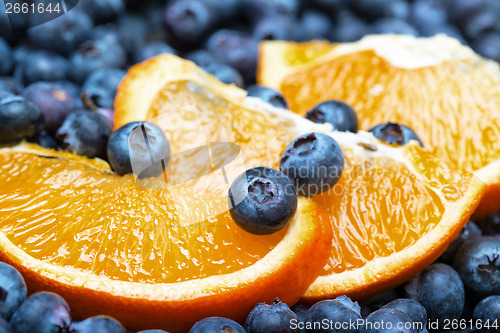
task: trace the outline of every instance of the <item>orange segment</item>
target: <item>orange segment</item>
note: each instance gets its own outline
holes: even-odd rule
[[[411,127],[420,136],[427,147],[432,147],[444,160],[455,168],[469,172],[474,171],[490,186],[476,214],[479,218],[500,208],[500,202],[495,199],[500,193],[498,184],[499,172],[485,167],[500,159],[500,115],[497,111],[497,106],[500,102],[500,69],[497,64],[482,58],[455,40],[442,36],[426,39],[417,39],[405,36],[370,36],[357,43],[329,45],[330,51],[299,66],[290,66],[288,58],[293,57],[290,53],[296,53],[299,58],[304,51],[296,52],[297,44],[264,42],[261,48],[259,67],[259,82],[264,85],[270,85],[283,93],[293,111],[303,115],[316,104],[331,99],[340,99],[353,106],[358,116],[360,128],[366,130],[386,121],[399,122]],[[276,71],[282,74],[279,81],[267,79]],[[308,44],[301,48],[310,48]]]
[[[451,168],[415,145],[400,148],[383,145],[370,134],[331,133],[331,126],[314,124],[290,111],[274,108],[254,98],[245,97],[245,92],[235,87],[222,84],[191,63],[172,56],[161,56],[132,68],[120,87],[116,104],[117,116],[115,120],[118,127],[127,121],[166,118],[160,123],[170,141],[176,141],[176,136],[189,137],[188,143],[197,139],[193,131],[180,132],[181,124],[188,124],[193,128],[197,126],[193,119],[199,120],[203,126],[205,137],[210,141],[228,140],[240,147],[247,167],[262,165],[279,167],[279,159],[287,144],[298,135],[313,131],[331,134],[343,148],[346,167],[338,184],[331,190],[312,199],[327,213],[329,223],[333,228],[333,235],[330,240],[329,261],[323,268],[322,275],[310,288],[303,299],[311,301],[346,294],[358,298],[380,292],[404,281],[439,256],[470,216],[482,194],[484,185],[470,174]],[[196,191],[217,196],[220,191],[213,186],[212,175],[197,179]],[[177,140],[175,149],[188,149],[186,141]],[[176,109],[187,105],[195,105],[197,111],[193,114],[189,108]],[[309,57],[320,59],[314,51]],[[178,161],[173,161],[173,169]]]
[[[241,321],[258,301],[271,301],[277,295],[291,303],[296,301],[318,274],[327,258],[327,245],[332,233],[321,224],[322,213],[308,199],[300,199],[297,213],[288,227],[273,235],[257,236],[238,229],[227,212],[216,216],[209,215],[218,201],[212,197],[173,187],[146,189],[138,186],[131,174],[123,177],[111,173],[98,162],[29,145],[0,150],[1,179],[0,200],[0,259],[11,263],[23,273],[31,291],[50,290],[60,293],[70,304],[76,318],[103,313],[114,316],[132,329],[163,328],[173,332],[185,332],[198,320],[211,315],[228,316]],[[200,222],[198,216],[212,216]]]

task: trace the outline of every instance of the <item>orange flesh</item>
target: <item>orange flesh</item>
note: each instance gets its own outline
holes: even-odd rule
[[[75,161],[40,157],[34,153],[0,153],[0,203],[0,229],[8,239],[34,258],[58,265],[95,273],[104,277],[124,281],[158,283],[176,282],[237,271],[254,263],[268,253],[284,236],[286,228],[271,236],[257,236],[244,232],[234,224],[228,213],[197,223],[188,223],[196,214],[204,214],[209,211],[213,201],[188,192],[178,191],[174,193],[167,189],[147,190],[137,186],[132,176],[115,176]],[[186,214],[181,214],[180,203],[190,206]]]
[[[330,99],[340,99],[350,104],[356,111],[361,129],[367,130],[374,126],[388,121],[397,122],[410,126],[423,139],[424,145],[436,148],[440,156],[459,170],[475,171],[497,159],[500,153],[500,113],[494,112],[500,103],[500,83],[497,76],[489,67],[472,62],[448,61],[435,66],[413,69],[397,68],[371,50],[341,56],[287,76],[281,85],[281,89],[290,104],[291,109],[300,114],[304,114],[315,105]],[[432,127],[424,119],[433,119]]]

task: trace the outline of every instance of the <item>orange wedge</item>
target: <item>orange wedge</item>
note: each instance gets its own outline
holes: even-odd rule
[[[500,154],[500,115],[497,109],[500,102],[500,68],[497,63],[484,59],[454,39],[442,35],[431,38],[416,38],[408,36],[381,35],[367,37],[356,43],[322,45],[319,53],[317,43],[263,42],[260,47],[258,77],[259,83],[275,88],[283,93],[293,111],[302,115],[315,105],[330,99],[340,99],[353,106],[358,116],[361,129],[367,130],[374,126],[388,121],[399,122],[412,128],[421,138],[426,146],[434,149],[441,158],[458,170],[476,173],[487,185],[486,193],[474,216],[480,218],[500,209]],[[304,63],[304,54],[309,52],[310,55]]]
[[[310,301],[345,294],[358,298],[370,296],[403,282],[437,258],[466,222],[478,204],[484,189],[484,184],[471,174],[449,167],[430,153],[422,150],[414,143],[399,148],[383,144],[364,131],[357,134],[332,132],[329,125],[314,124],[298,115],[286,110],[275,108],[255,98],[247,97],[244,90],[221,83],[192,63],[166,54],[133,67],[120,86],[117,98],[115,123],[119,126],[131,121],[151,119],[165,119],[159,122],[175,150],[186,151],[197,138],[189,128],[197,127],[195,120],[201,124],[205,139],[209,142],[229,141],[240,147],[247,168],[263,165],[278,168],[281,155],[288,143],[300,134],[316,131],[332,135],[342,147],[345,155],[345,171],[336,187],[312,199],[327,213],[329,223],[333,228],[329,259],[322,272],[303,297]],[[211,175],[200,177],[192,186],[198,192],[219,195],[213,185]],[[185,169],[189,167],[174,159],[171,169]],[[182,106],[193,105],[198,112],[194,113]],[[188,138],[185,142],[177,137]]]
[[[296,215],[288,227],[270,236],[252,235],[237,227],[227,211],[216,216],[211,211],[218,200],[180,187],[139,187],[132,175],[119,176],[111,172],[107,163],[25,144],[0,150],[0,201],[0,259],[15,266],[25,277],[30,292],[45,290],[57,292],[67,300],[76,319],[98,314],[112,315],[130,329],[162,328],[171,332],[186,332],[197,321],[209,316],[223,316],[242,321],[257,302],[270,301],[277,296],[290,303],[296,302],[314,280],[327,260],[331,232],[321,220],[323,215],[310,200],[301,197]],[[211,216],[202,221],[198,216]]]

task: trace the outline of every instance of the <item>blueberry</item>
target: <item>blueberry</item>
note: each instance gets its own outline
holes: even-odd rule
[[[227,65],[214,63],[203,68],[205,71],[213,75],[220,81],[227,84],[234,84],[239,87],[243,87],[244,83],[243,79],[240,73],[233,68]]]
[[[411,8],[410,18],[410,22],[416,27],[418,31],[422,31],[424,34],[428,28],[435,26],[441,26],[447,23],[448,17],[447,13],[444,6],[444,1],[438,0],[439,1],[431,0],[416,0],[413,4]]]
[[[415,300],[424,306],[431,321],[435,321],[439,319],[439,326],[444,325],[444,319],[454,320],[460,318],[464,308],[465,297],[464,286],[459,274],[450,266],[440,263],[436,263],[429,266],[409,281],[404,287],[408,297]]]
[[[257,64],[258,41],[254,40],[247,34],[233,30],[225,29],[216,32],[211,36],[207,42],[207,49],[221,59],[226,63],[240,72],[247,84],[253,83],[255,80],[255,76]]]
[[[306,118],[316,123],[330,123],[333,127],[334,130],[341,131],[349,131],[355,133],[358,131],[358,120],[355,111],[347,104],[341,101],[336,100],[332,100],[317,105],[307,112]]]
[[[245,330],[249,333],[266,333],[270,332],[281,333],[299,333],[299,329],[292,329],[290,324],[292,320],[298,321],[297,315],[285,304],[281,302],[277,297],[271,305],[263,303],[257,304],[247,317],[245,324]]]
[[[176,50],[166,43],[159,41],[154,41],[146,44],[137,49],[134,56],[134,62],[137,63],[141,62],[158,55],[163,54],[177,54]]]
[[[0,37],[0,75],[6,75],[10,74],[14,64],[14,56],[12,50],[9,45],[4,39]]]
[[[143,37],[140,31],[131,31],[136,26],[128,27],[129,26],[124,27],[113,23],[109,23],[104,25],[100,25],[93,29],[89,39],[94,40],[103,40],[108,41],[111,43],[116,43],[122,46],[126,51],[130,58],[143,42]]]
[[[208,317],[198,322],[190,329],[189,333],[213,333],[217,332],[232,333],[246,333],[243,327],[234,321],[229,319],[218,317]]]
[[[294,25],[295,22],[289,17],[281,15],[276,15],[274,16],[266,16],[262,18],[254,25],[252,35],[254,39],[259,40],[287,40],[291,39]]]
[[[23,85],[18,78],[14,77],[4,76],[6,77],[0,77],[0,94],[10,94],[19,95],[23,93],[24,87]]]
[[[383,306],[382,307],[383,309],[388,308],[397,310],[407,315],[412,322],[417,323],[421,323],[421,327],[418,330],[418,332],[425,332],[426,327],[427,323],[427,313],[425,308],[421,304],[416,301],[412,299],[402,298],[404,299],[397,299],[390,302]]]
[[[228,194],[230,213],[233,219],[237,225],[246,231],[255,234],[261,235],[274,233],[285,227],[293,217],[296,211],[297,205],[297,194],[293,185],[289,178],[279,171],[266,167],[258,167],[248,170],[237,177],[232,184]]]
[[[5,95],[0,98],[0,144],[9,144],[18,142],[22,140],[32,138],[36,136],[43,130],[44,124],[44,119],[42,111],[34,104],[28,101],[21,96],[9,95]]]
[[[61,127],[57,130],[56,137],[62,149],[73,152],[80,155],[84,155],[90,158],[98,157],[105,158],[106,154],[106,146],[111,129],[106,119],[101,115],[93,111],[87,111],[79,110],[70,114],[64,121]]]
[[[302,323],[305,325],[305,321],[306,319],[307,313],[310,307],[302,303],[297,303],[291,307],[291,309],[297,316],[298,323]],[[305,326],[300,330],[300,333],[305,333],[306,331]]]
[[[464,37],[460,31],[456,26],[449,23],[437,25],[427,25],[423,27],[419,30],[420,34],[425,37],[429,37],[433,36],[437,34],[444,34],[455,39],[459,40],[462,44],[466,45],[467,43]]]
[[[478,13],[469,17],[463,26],[463,31],[465,36],[470,40],[474,40],[487,33],[494,33],[498,34],[498,31],[500,31],[500,3],[491,1],[493,2],[490,2]]]
[[[327,14],[332,17],[336,17],[338,13],[342,10],[347,1],[344,0],[309,0],[308,3],[308,7],[313,8],[321,12],[323,12]]]
[[[72,79],[78,83],[82,83],[87,79],[89,75],[99,69],[112,67],[123,68],[127,62],[127,57],[126,52],[120,44],[105,40],[99,39],[97,40],[91,40],[83,43],[75,53],[71,56],[72,74]]]
[[[360,330],[360,333],[416,333],[417,331],[414,327],[413,321],[404,313],[395,309],[389,308],[384,308],[371,313],[366,319],[364,325]]]
[[[202,1],[194,0],[183,0],[181,1],[174,1],[167,5],[164,15],[164,19],[165,23],[175,40],[181,44],[188,47],[196,47],[201,44],[214,28],[216,17],[215,13],[208,4]]]
[[[489,33],[481,36],[476,40],[472,44],[473,49],[478,53],[483,56],[494,60],[500,63],[500,35],[497,33]]]
[[[294,39],[298,41],[307,41],[317,39],[328,39],[330,35],[334,28],[331,19],[323,12],[311,9],[308,9],[303,11],[299,20],[294,26]]]
[[[85,12],[75,9],[53,20],[35,27],[28,30],[28,36],[30,45],[39,48],[52,50],[63,54],[67,54],[75,50],[76,47],[82,42],[87,39],[92,30],[93,24],[91,19]]]
[[[452,263],[454,259],[456,254],[461,246],[463,244],[470,239],[481,236],[482,234],[481,230],[473,221],[469,221],[462,229],[459,234],[450,244],[444,253],[440,256],[439,260],[446,263]]]
[[[460,275],[467,291],[468,295],[477,300],[490,295],[496,295],[500,294],[500,241],[492,237],[483,236],[474,238],[466,242],[461,246],[456,255],[453,264],[454,267]]]
[[[403,20],[396,18],[381,18],[374,22],[372,26],[373,32],[379,34],[402,34],[406,35],[419,36],[419,32],[412,26]]]
[[[477,222],[477,223],[481,230],[484,235],[495,235],[500,234],[500,212],[496,212]]]
[[[98,107],[105,108],[113,108],[114,104],[114,101],[117,91],[119,85],[126,73],[123,70],[115,68],[103,68],[92,73],[86,80],[83,85],[82,98],[84,104],[87,108],[94,109]]]
[[[331,37],[334,41],[339,42],[352,42],[358,40],[365,35],[369,33],[369,26],[362,20],[351,13],[347,11],[342,11],[338,16],[337,22],[332,33]]]
[[[379,309],[384,305],[397,299],[401,298],[401,296],[397,289],[394,289],[384,292],[363,300],[360,303],[361,309],[364,317],[368,316],[372,312]]]
[[[369,130],[376,138],[386,143],[391,144],[403,145],[407,143],[411,140],[415,140],[421,145],[419,146],[423,146],[422,142],[413,130],[406,126],[395,123],[388,122],[384,124],[378,125],[374,127]]]
[[[96,111],[96,112],[104,117],[108,123],[111,129],[112,128],[114,127],[114,110],[110,108],[98,108],[94,110]]]
[[[203,68],[207,67],[213,64],[223,64],[223,60],[218,57],[211,52],[207,50],[203,49],[199,49],[194,51],[193,51],[185,55],[185,58],[195,63],[199,66]]]
[[[390,10],[391,4],[394,0],[350,0],[349,3],[351,9],[357,14],[361,17],[369,21],[372,21],[385,16]]]
[[[0,318],[7,320],[11,318],[14,313],[25,300],[27,296],[27,288],[23,278],[17,270],[10,265],[0,262]]]
[[[127,333],[126,329],[122,325],[122,324],[113,318],[108,316],[100,315],[99,316],[91,317],[84,320],[80,322],[73,323],[71,329],[71,333],[92,333],[96,332],[103,333]]]
[[[498,332],[498,326],[500,326],[500,295],[494,295],[486,298],[482,300],[478,303],[474,309],[473,314],[473,318],[474,322],[479,323],[483,323],[481,328],[478,327],[478,332],[484,333],[491,332]],[[487,322],[488,324],[489,327],[487,327]],[[496,328],[492,326],[497,326]]]
[[[312,196],[323,192],[334,186],[340,178],[344,167],[344,156],[341,148],[335,140],[329,136],[319,133],[309,133],[298,137],[288,145],[281,158],[280,165],[280,170],[288,176],[294,184],[299,194],[307,196]]]
[[[147,330],[136,332],[139,333],[169,333],[163,330],[155,329],[151,329],[153,330]]]
[[[26,299],[13,315],[10,321],[13,333],[24,333],[28,332],[47,333],[67,333],[71,324],[71,319],[69,306],[63,298],[56,294],[49,292],[38,292]]]
[[[58,144],[56,140],[53,136],[49,134],[45,131],[42,131],[33,141],[39,145],[45,148],[55,149],[58,148]]]
[[[69,114],[82,107],[80,96],[80,91],[79,87],[72,83],[66,82],[37,82],[27,87],[24,92],[23,95],[27,100],[32,102],[38,106],[43,112],[45,120],[45,128],[50,134],[54,134]]]
[[[68,60],[59,54],[49,51],[41,50],[29,52],[25,59],[16,66],[16,74],[26,85],[39,81],[58,81],[67,80],[69,75],[70,65]]]
[[[405,0],[394,0],[396,1],[391,1],[388,9],[387,16],[397,18],[406,21],[409,19],[410,13],[410,3]]]
[[[315,303],[311,307],[307,313],[305,322],[306,324],[306,332],[317,333],[340,332],[338,333],[350,332],[355,333],[359,331],[356,325],[350,329],[349,327],[351,323],[357,323],[361,318],[359,309],[353,310],[353,306],[348,306],[336,300],[325,300]],[[321,326],[325,321],[332,322],[339,325],[338,329],[331,330]]]
[[[211,10],[216,14],[216,20],[219,22],[225,22],[226,24],[236,17],[239,13],[241,2],[240,0],[200,0],[208,5]]]
[[[91,17],[96,23],[102,23],[109,22],[114,20],[122,14],[125,10],[125,5],[124,0],[87,0],[82,2],[82,7]]]
[[[12,332],[11,328],[9,324],[5,319],[1,318],[0,319],[0,333],[12,333]]]
[[[261,19],[265,16],[283,15],[292,18],[297,16],[299,10],[300,4],[300,0],[241,0],[242,12],[245,17],[250,21],[257,21]]]
[[[124,125],[111,134],[107,149],[108,159],[111,165],[116,172],[121,175],[133,173],[141,177],[155,177],[162,173],[168,162],[170,155],[170,147],[168,141],[163,132],[158,126],[148,122],[133,122]],[[151,166],[151,155],[152,155],[155,163]],[[146,135],[147,141],[143,140]],[[133,149],[131,152],[129,148]]]
[[[247,88],[248,96],[256,97],[276,107],[281,108],[287,109],[288,105],[285,99],[282,94],[275,90],[274,89],[258,85],[252,85]]]

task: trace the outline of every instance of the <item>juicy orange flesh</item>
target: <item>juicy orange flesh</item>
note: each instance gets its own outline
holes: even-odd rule
[[[361,267],[371,260],[378,257],[385,257],[400,251],[413,244],[424,234],[430,230],[439,222],[444,210],[443,202],[434,191],[425,183],[421,181],[403,165],[396,162],[392,159],[381,157],[368,160],[354,156],[349,150],[343,149],[346,156],[346,164],[341,179],[332,189],[315,197],[315,201],[328,212],[334,231],[330,259],[324,270],[324,274],[341,272]]]
[[[250,234],[237,227],[227,213],[200,222],[192,219],[210,211],[213,201],[189,192],[172,192],[168,189],[148,190],[137,186],[132,176],[122,177],[93,168],[73,160],[42,157],[32,153],[6,152],[0,154],[0,229],[11,242],[33,257],[57,265],[95,273],[104,277],[125,281],[154,283],[182,281],[233,272],[249,266],[267,254],[283,238],[287,228],[275,234],[267,236],[258,236]]]
[[[500,103],[500,83],[492,68],[478,63],[450,61],[434,66],[412,69],[397,68],[371,50],[351,54],[343,55],[289,75],[282,82],[281,89],[290,104],[291,109],[300,114],[304,114],[317,103],[332,99],[340,99],[351,105],[356,111],[361,129],[367,130],[376,125],[389,121],[401,123],[411,127],[422,139],[425,146],[435,148],[440,156],[459,170],[475,171],[497,159],[500,153],[500,113],[495,111]],[[426,119],[434,119],[430,125]]]

